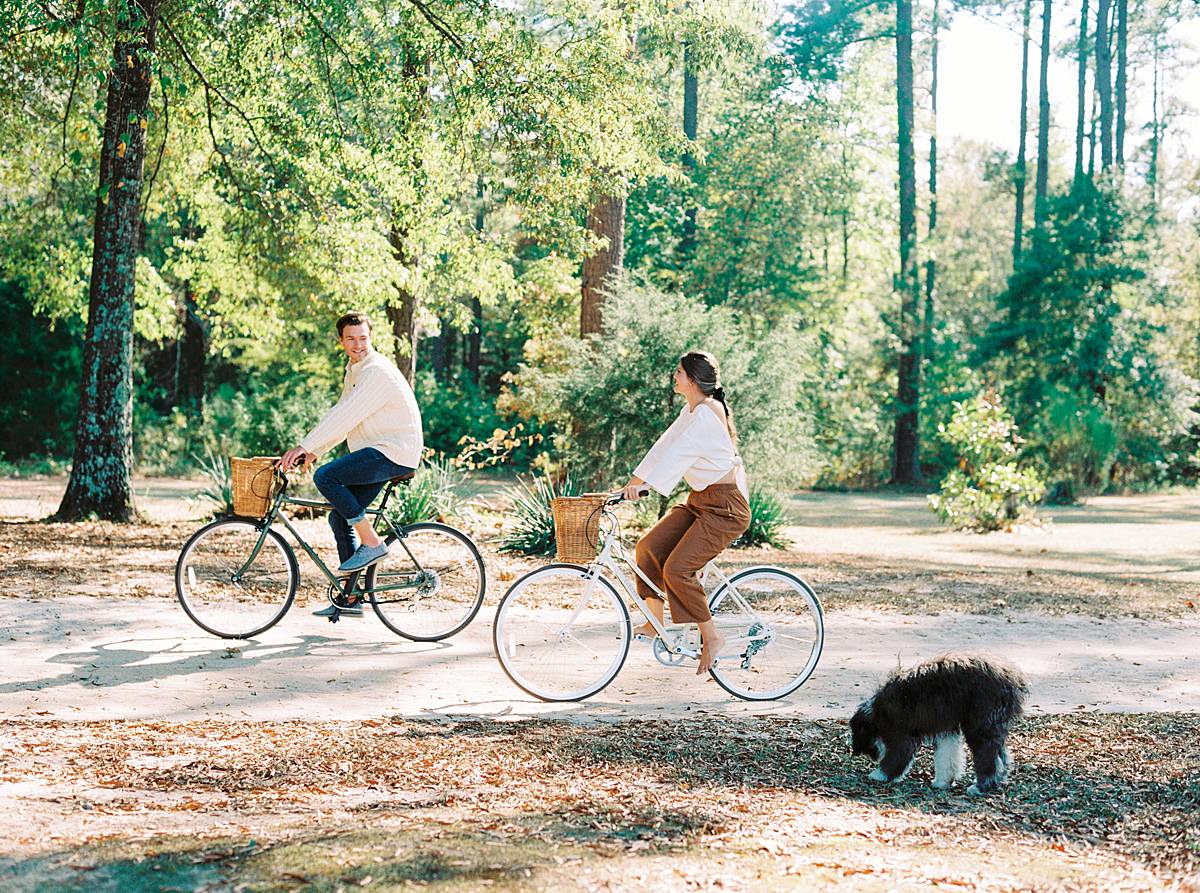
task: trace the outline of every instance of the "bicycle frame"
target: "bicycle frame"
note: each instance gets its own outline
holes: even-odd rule
[[[665,601],[668,595],[656,586],[627,554],[621,541],[618,519],[605,507],[602,518],[610,523],[604,532],[600,553],[587,567],[588,583],[579,604],[566,626],[573,624],[584,606],[589,602],[596,580],[604,570],[608,570],[646,618],[671,654],[698,659],[701,651],[683,644],[683,631],[688,625],[680,625],[675,628],[676,635],[669,637],[670,628],[658,621],[645,602],[638,594],[636,585],[622,573],[618,562],[625,564],[641,580]],[[749,615],[757,617],[757,612],[746,602],[730,579],[713,561],[709,561],[701,571],[701,583],[706,582],[710,575],[715,575],[720,583],[728,587],[736,605]],[[761,635],[727,635],[725,643],[726,647],[742,645],[770,637],[766,623],[760,622]],[[718,623],[717,627],[731,633],[736,629],[742,629],[744,624]],[[745,651],[743,647],[726,656],[740,656]]]
[[[327,502],[286,495],[288,480],[286,475],[279,473],[282,484],[266,516],[255,525],[261,533],[249,557],[236,574],[235,579],[241,577],[253,564],[266,540],[267,532],[278,519],[292,537],[330,582],[347,596],[351,595],[361,571],[354,571],[346,579],[344,588],[339,585],[339,580],[293,525],[282,509],[285,504],[328,511],[334,508]],[[369,516],[382,517],[388,529],[404,549],[417,571],[409,582],[397,585],[376,586],[368,590],[368,594],[419,587],[427,573],[405,543],[405,533],[403,528],[397,528],[385,513],[385,509],[395,484],[389,483],[377,508],[367,508],[364,513]]]

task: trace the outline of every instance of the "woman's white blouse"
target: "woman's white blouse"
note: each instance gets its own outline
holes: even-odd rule
[[[737,469],[736,482],[744,496],[749,497],[744,469],[725,424],[709,405],[701,403],[693,410],[685,404],[678,417],[659,438],[633,473],[662,495],[669,495],[683,478],[693,490],[701,490],[722,479],[733,469]]]

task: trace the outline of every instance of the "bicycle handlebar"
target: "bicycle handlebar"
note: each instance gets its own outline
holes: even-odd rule
[[[605,501],[605,506],[615,506],[620,504],[625,501],[624,490],[609,493]],[[640,497],[649,495],[651,491],[650,488],[643,488],[638,491]]]

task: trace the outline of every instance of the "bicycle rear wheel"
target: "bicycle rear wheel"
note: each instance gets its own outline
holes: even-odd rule
[[[404,527],[400,539],[390,535],[386,541],[391,548],[388,556],[367,570],[365,582],[373,609],[385,626],[398,635],[416,641],[439,641],[458,633],[473,620],[482,604],[486,588],[486,575],[483,561],[476,546],[466,534],[446,525],[429,522]]]
[[[502,668],[517,687],[543,701],[579,701],[600,692],[617,676],[628,654],[631,638],[629,611],[611,583],[599,575],[590,578],[587,569],[579,565],[556,564],[535,570],[514,583],[499,604],[493,628],[493,642]]]
[[[798,689],[812,674],[820,658],[824,635],[823,610],[813,590],[800,578],[778,568],[756,567],[739,572],[715,592],[710,602],[710,608],[719,630],[727,641],[711,674],[724,689],[737,697],[748,700],[771,700],[784,697]]]
[[[249,638],[265,631],[277,623],[289,609],[295,597],[299,574],[296,558],[288,543],[275,530],[267,530],[265,536],[252,520],[222,519],[205,526],[195,533],[181,550],[175,573],[176,594],[185,612],[202,629],[221,638]],[[261,537],[262,543],[256,555],[250,560]]]

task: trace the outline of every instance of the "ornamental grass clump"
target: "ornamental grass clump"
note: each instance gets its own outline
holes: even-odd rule
[[[388,513],[393,523],[400,527],[425,521],[449,521],[459,518],[464,503],[458,491],[465,479],[465,474],[450,461],[432,456],[427,456],[411,481],[395,488],[388,505]]]
[[[783,502],[773,494],[757,487],[750,491],[749,504],[751,519],[747,530],[731,544],[735,548],[750,548],[764,546],[771,546],[777,548],[786,548],[791,544],[782,531],[789,521]]]
[[[551,502],[559,496],[579,496],[583,491],[582,486],[568,474],[557,484],[550,477],[541,477],[534,480],[531,485],[519,479],[517,486],[509,489],[505,495],[512,501],[512,513],[517,522],[501,538],[498,547],[499,552],[531,556],[552,556],[556,550],[555,530]]]
[[[959,457],[958,467],[951,470],[941,482],[939,493],[928,496],[930,507],[941,520],[959,529],[981,532],[1012,529],[1013,525],[1036,521],[1033,509],[1045,492],[1044,482],[1034,469],[1018,467],[1017,457],[1022,440],[1011,415],[995,393],[987,393],[967,401],[957,402],[950,424],[939,424],[938,432],[955,447]]]
[[[232,474],[229,458],[219,454],[211,445],[207,445],[203,457],[193,453],[192,456],[207,484],[204,490],[199,493],[197,498],[211,502],[211,513],[213,517],[233,514],[233,493]]]

